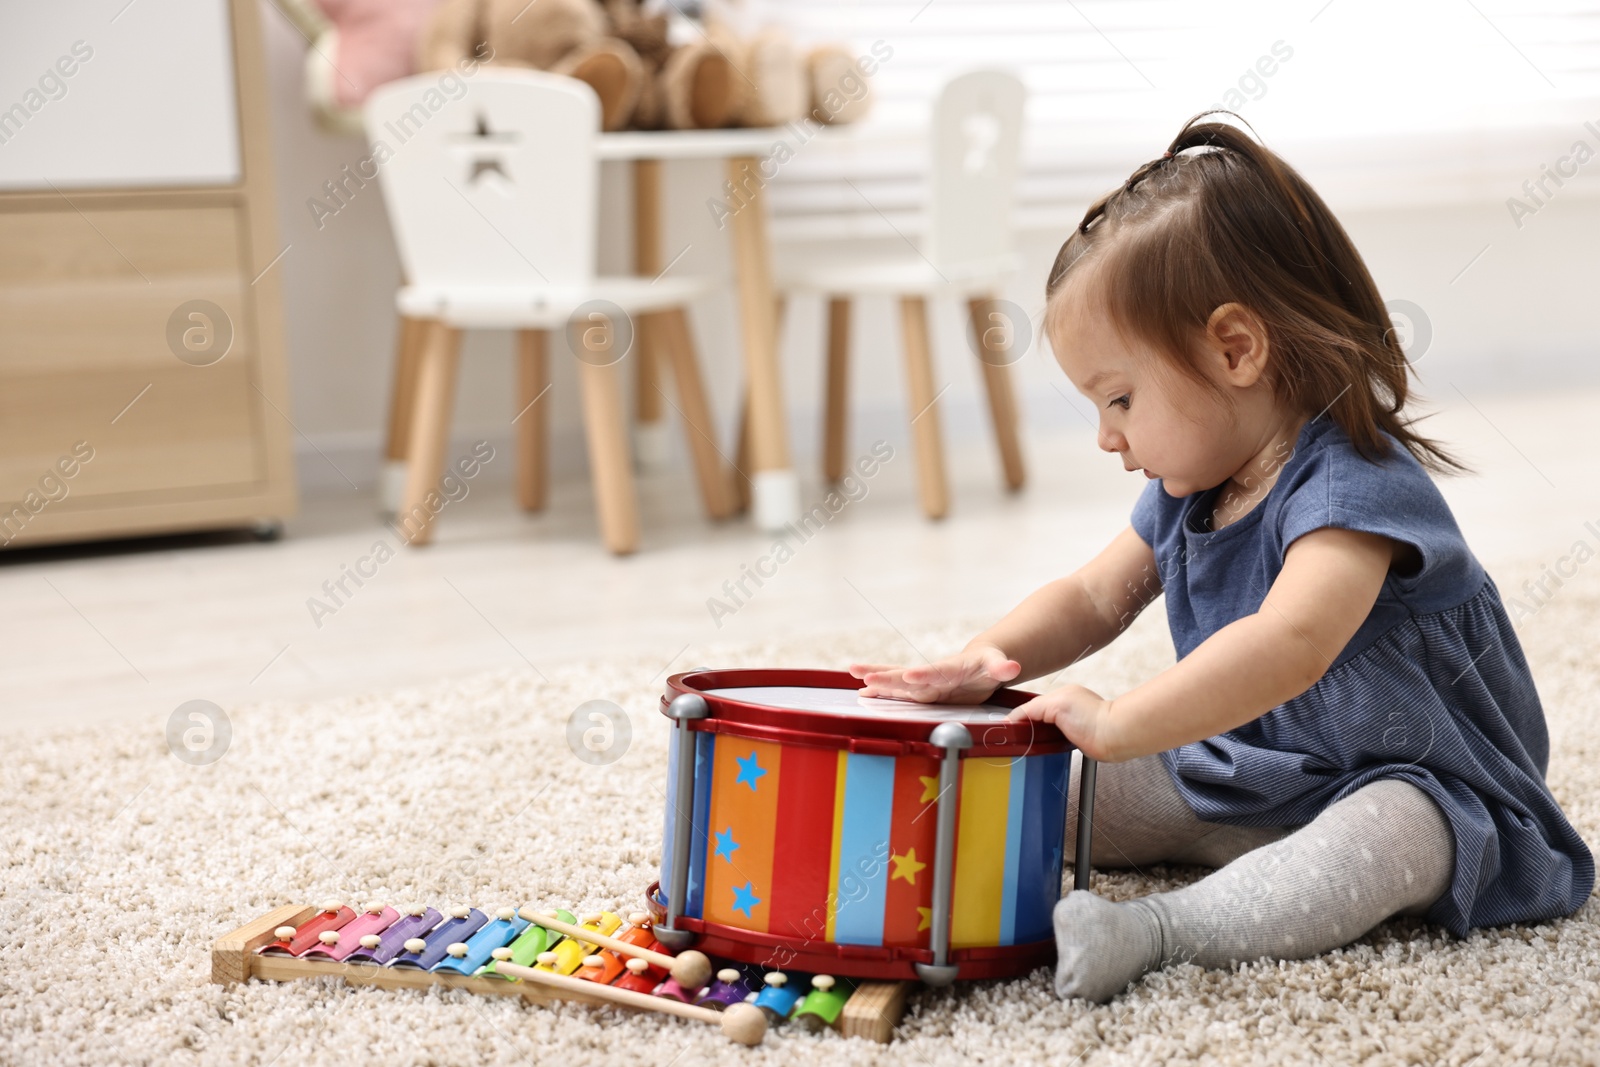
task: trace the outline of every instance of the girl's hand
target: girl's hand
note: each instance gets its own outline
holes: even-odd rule
[[[1012,710],[1007,719],[1030,719],[1054,724],[1088,758],[1115,762],[1117,758],[1111,745],[1110,709],[1113,702],[1080,685],[1066,685],[1043,694]]]
[[[858,664],[850,666],[850,673],[865,684],[859,691],[860,696],[911,700],[926,703],[976,704],[985,701],[996,689],[1018,677],[1022,666],[994,646],[979,646],[924,666],[901,667]]]

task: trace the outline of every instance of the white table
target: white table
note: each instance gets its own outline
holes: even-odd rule
[[[767,210],[759,164],[779,142],[797,139],[788,128],[672,131],[625,131],[601,135],[597,152],[601,159],[633,161],[635,210],[635,272],[654,277],[667,265],[662,258],[660,215],[660,163],[677,159],[724,159],[726,174],[746,203],[729,217],[741,320],[747,382],[749,470],[735,472],[742,498],[747,484],[754,522],[760,529],[777,531],[800,516],[799,479],[792,465],[777,354],[776,294],[773,282]],[[658,343],[645,330],[641,336],[636,416],[647,434],[661,420],[660,394],[656,388]],[[852,139],[852,126],[817,130],[814,135],[820,141],[842,143]]]

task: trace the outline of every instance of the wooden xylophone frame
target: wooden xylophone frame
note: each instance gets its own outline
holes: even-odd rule
[[[284,905],[213,941],[211,952],[211,982],[224,985],[248,982],[251,978],[267,981],[286,981],[303,978],[336,977],[350,985],[413,990],[440,987],[498,996],[519,996],[531,1002],[543,1004],[565,1001],[612,1007],[618,1006],[602,998],[541,987],[528,982],[336,962],[331,960],[259,955],[257,950],[277,940],[275,932],[279,926],[298,926],[317,914],[318,908],[305,905]],[[839,1016],[840,1034],[888,1044],[904,1013],[910,982],[866,982],[859,984]]]

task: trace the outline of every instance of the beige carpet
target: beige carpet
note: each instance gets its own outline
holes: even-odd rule
[[[1026,979],[917,994],[896,1043],[889,1048],[778,1029],[760,1050],[740,1051],[701,1024],[469,995],[353,990],[327,980],[225,989],[207,984],[209,941],[278,904],[328,899],[628,906],[654,875],[660,846],[665,726],[653,710],[661,660],[574,665],[546,679],[526,670],[312,706],[229,708],[236,737],[219,763],[191,768],[167,753],[164,716],[136,726],[60,733],[47,724],[13,741],[0,766],[5,845],[0,870],[0,1063],[98,1063],[644,1064],[836,1062],[1129,1064],[1184,1060],[1206,1063],[1600,1063],[1600,914],[1593,899],[1570,921],[1476,932],[1463,942],[1417,922],[1388,924],[1349,948],[1312,961],[1208,973],[1189,965],[1153,976],[1107,1007],[1057,1001],[1042,970]],[[1553,742],[1550,785],[1585,837],[1600,842],[1600,674],[1594,646],[1600,620],[1600,572],[1580,574],[1519,628],[1547,705]],[[775,648],[689,648],[678,664],[839,666],[854,656],[901,659],[958,648],[972,625],[840,636],[824,644]],[[563,738],[568,713],[590,698],[613,699],[631,712],[632,747],[603,772],[577,761]],[[1073,678],[1115,692],[1171,661],[1164,622],[1156,612]],[[1161,869],[1097,879],[1097,890],[1119,898],[1181,883],[1198,872]],[[1506,591],[1537,573],[1539,561],[1493,569]]]

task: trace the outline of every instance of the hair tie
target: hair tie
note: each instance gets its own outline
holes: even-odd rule
[[[1161,158],[1165,160],[1174,158],[1174,153],[1170,150],[1166,150],[1163,154]]]

